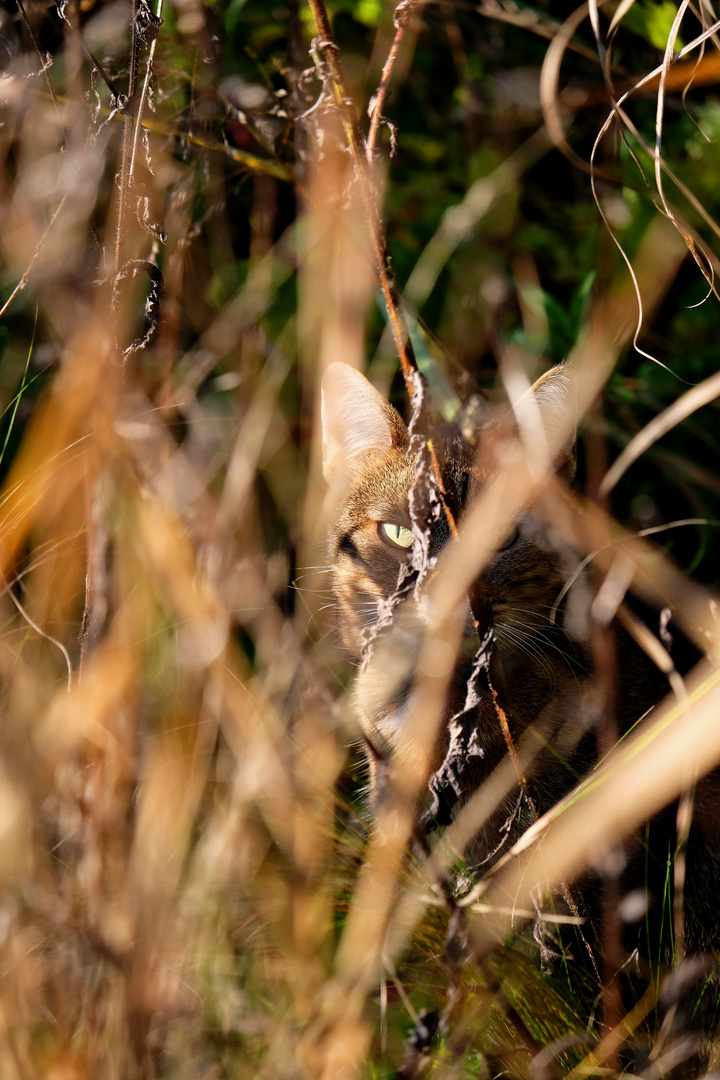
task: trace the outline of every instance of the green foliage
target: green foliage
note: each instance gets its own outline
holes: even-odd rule
[[[654,0],[636,0],[623,19],[624,28],[636,34],[663,53],[677,12],[676,6],[669,0],[662,0],[658,2]],[[678,36],[675,51],[683,47],[683,40]]]

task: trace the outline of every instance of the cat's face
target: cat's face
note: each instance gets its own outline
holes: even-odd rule
[[[358,657],[385,601],[395,593],[402,570],[412,557],[413,539],[409,497],[415,474],[407,428],[397,413],[363,376],[345,365],[335,364],[329,368],[323,385],[324,468],[336,502],[329,542],[335,594],[339,610],[338,627],[345,646]],[[530,513],[522,517],[481,575],[483,590],[491,609],[496,632],[496,651],[508,674],[540,654],[546,637],[561,616],[551,619],[554,606],[569,575],[567,552]],[[465,510],[479,494],[487,480],[488,462],[481,439],[477,448],[469,446],[458,430],[446,424],[433,433],[434,448],[442,463],[445,483],[453,486],[456,505]],[[437,554],[450,540],[450,530],[442,513],[431,528],[430,553]],[[534,393],[540,402],[551,408],[550,397],[558,390],[545,380]],[[468,619],[468,637],[473,635],[473,623]]]
[[[376,803],[383,800],[388,770],[421,758],[428,780],[427,811],[436,822],[451,805],[475,792],[508,752],[493,700],[496,691],[517,738],[533,724],[543,740],[553,734],[555,753],[571,755],[585,728],[583,697],[588,596],[581,584],[563,594],[579,563],[578,553],[568,550],[532,507],[513,523],[478,577],[476,592],[495,631],[488,672],[489,686],[481,700],[475,693],[479,636],[468,601],[456,615],[464,630],[453,661],[444,668],[449,679],[439,727],[427,742],[412,735],[423,693],[418,664],[425,672],[429,654],[423,645],[434,626],[434,596],[446,557],[452,558],[454,540],[436,488],[417,477],[409,433],[400,416],[361,374],[342,364],[330,365],[323,383],[323,452],[331,505],[330,551],[339,635],[349,651],[363,661],[355,686],[356,713],[366,742],[371,787]],[[453,504],[463,531],[463,518],[485,487],[493,484],[518,445],[514,419],[506,417],[488,421],[472,446],[449,424],[431,431],[432,448],[448,501]],[[563,403],[567,381],[561,369],[537,382],[526,405],[547,433]],[[567,773],[556,769],[542,778],[551,802],[567,785]],[[484,858],[497,840],[489,827],[489,840],[475,843],[475,853]],[[478,530],[488,526],[472,516]],[[570,469],[568,456],[560,467]]]

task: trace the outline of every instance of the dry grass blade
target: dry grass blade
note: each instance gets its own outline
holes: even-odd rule
[[[333,36],[323,0],[309,0],[320,38],[317,46],[329,68],[333,91],[343,124],[365,214],[366,226],[370,238],[375,265],[380,281],[396,348],[411,401],[422,398],[417,382],[418,369],[404,319],[388,254],[373,177],[368,168],[368,161],[353,105],[345,92],[345,82],[339,60],[339,52]]]
[[[589,164],[580,157],[568,143],[560,110],[559,87],[560,71],[564,55],[569,46],[574,34],[588,16],[591,6],[586,2],[578,7],[565,21],[553,38],[544,59],[540,81],[540,93],[546,127],[553,143],[572,163],[585,171],[589,169]]]
[[[626,446],[610,468],[602,482],[600,491],[602,496],[608,495],[629,467],[656,442],[676,425],[702,407],[715,400],[720,394],[720,374],[710,377],[701,384],[687,391],[640,431]]]
[[[591,867],[593,859],[610,848],[614,837],[626,835],[683,791],[696,778],[713,769],[720,760],[720,741],[713,729],[718,697],[718,672],[707,665],[689,681],[687,703],[670,705],[656,720],[617,751],[617,756],[577,790],[566,804],[558,807],[526,833],[513,852],[506,856],[473,895],[491,905],[509,903],[514,907],[526,907],[535,890],[544,890]],[[496,927],[484,926],[476,931],[487,943],[506,932],[500,922]]]

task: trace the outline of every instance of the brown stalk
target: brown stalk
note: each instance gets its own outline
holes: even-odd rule
[[[131,183],[130,169],[133,149],[133,136],[135,127],[133,99],[136,91],[139,62],[139,38],[137,25],[138,7],[138,0],[133,0],[128,91],[128,110],[124,115],[124,129],[120,176],[120,187],[118,203],[118,213],[116,237],[115,272],[119,272],[122,262],[123,235],[128,196],[128,190]]]
[[[601,926],[602,946],[601,969],[601,1020],[603,1033],[608,1034],[618,1028],[624,1012],[619,976],[623,961],[622,923],[619,913],[621,894],[622,845],[618,844],[607,856],[602,867]],[[590,640],[595,678],[598,692],[598,755],[600,761],[611,754],[618,741],[616,680],[617,666],[616,641],[610,615],[601,617],[597,613],[597,599],[607,577],[594,570],[590,576],[595,602],[591,615]],[[591,408],[597,422],[586,433],[587,481],[589,498],[606,510],[606,502],[597,493],[606,468],[607,449],[602,428],[602,407],[599,401]],[[608,1066],[617,1071],[620,1066],[619,1054],[620,1044],[609,1044]],[[587,546],[592,541],[588,535]]]
[[[353,106],[344,89],[345,84],[338,49],[334,39],[323,0],[308,0],[321,38],[316,47],[331,70],[331,79],[337,105],[342,118],[361,193],[376,266],[397,351],[411,402],[416,400],[419,371],[402,310],[378,207],[378,196],[369,166],[372,159],[373,142],[365,144]],[[458,510],[444,484],[432,441],[428,440],[432,469],[451,533],[456,539]],[[476,627],[482,639],[482,628],[491,626],[491,616],[480,583],[476,580],[470,585],[468,596]],[[386,88],[405,27],[415,1],[411,0],[411,6],[404,11],[381,81],[381,89]],[[505,718],[504,732],[513,760],[518,760]],[[505,715],[492,692],[501,723]],[[379,116],[380,111],[376,101],[374,116]],[[371,136],[374,140],[375,135],[371,126]],[[364,145],[367,153],[361,152]]]
[[[316,43],[317,53],[328,67],[335,100],[345,131],[361,196],[376,268],[378,274],[392,332],[410,399],[415,402],[418,390],[416,382],[419,371],[402,310],[378,207],[378,193],[369,168],[364,138],[351,100],[348,96],[337,44],[333,36],[324,0],[308,0],[320,38]]]
[[[382,110],[392,72],[396,61],[405,31],[418,0],[400,0],[394,12],[393,21],[396,28],[395,36],[381,75],[381,79],[377,91],[372,100],[370,110],[370,127],[366,147],[367,162],[372,165],[377,135],[382,118]]]
[[[22,0],[16,0],[18,8],[27,31],[31,39],[41,64],[46,83],[56,111],[61,129],[63,128],[62,122],[59,116],[59,103],[52,82],[48,73],[46,60],[44,56],[37,36],[31,22],[28,18]],[[67,138],[64,132],[64,140],[67,145]]]
[[[150,42],[146,65],[146,70],[136,116],[128,177],[129,182],[132,183],[137,149],[142,123],[143,114],[149,91],[150,83],[152,77],[154,56],[157,42],[157,33]],[[162,14],[163,0],[157,0],[156,18],[159,26]]]
[[[46,240],[53,226],[61,212],[68,198],[67,193],[60,201],[38,243],[35,252],[31,258],[23,275],[0,310],[0,317],[3,316],[15,298],[26,286],[31,272],[35,262],[42,252]]]

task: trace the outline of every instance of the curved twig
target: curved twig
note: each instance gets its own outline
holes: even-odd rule
[[[720,371],[686,392],[661,413],[650,421],[627,445],[606,473],[599,488],[599,495],[602,499],[609,494],[629,467],[662,436],[698,409],[716,399],[720,394]]]
[[[368,163],[372,164],[377,136],[380,124],[383,119],[382,114],[383,106],[392,72],[406,28],[418,0],[400,0],[393,15],[393,21],[396,28],[395,36],[381,75],[381,80],[368,108],[368,113],[370,117],[370,127],[366,144],[366,154]]]

